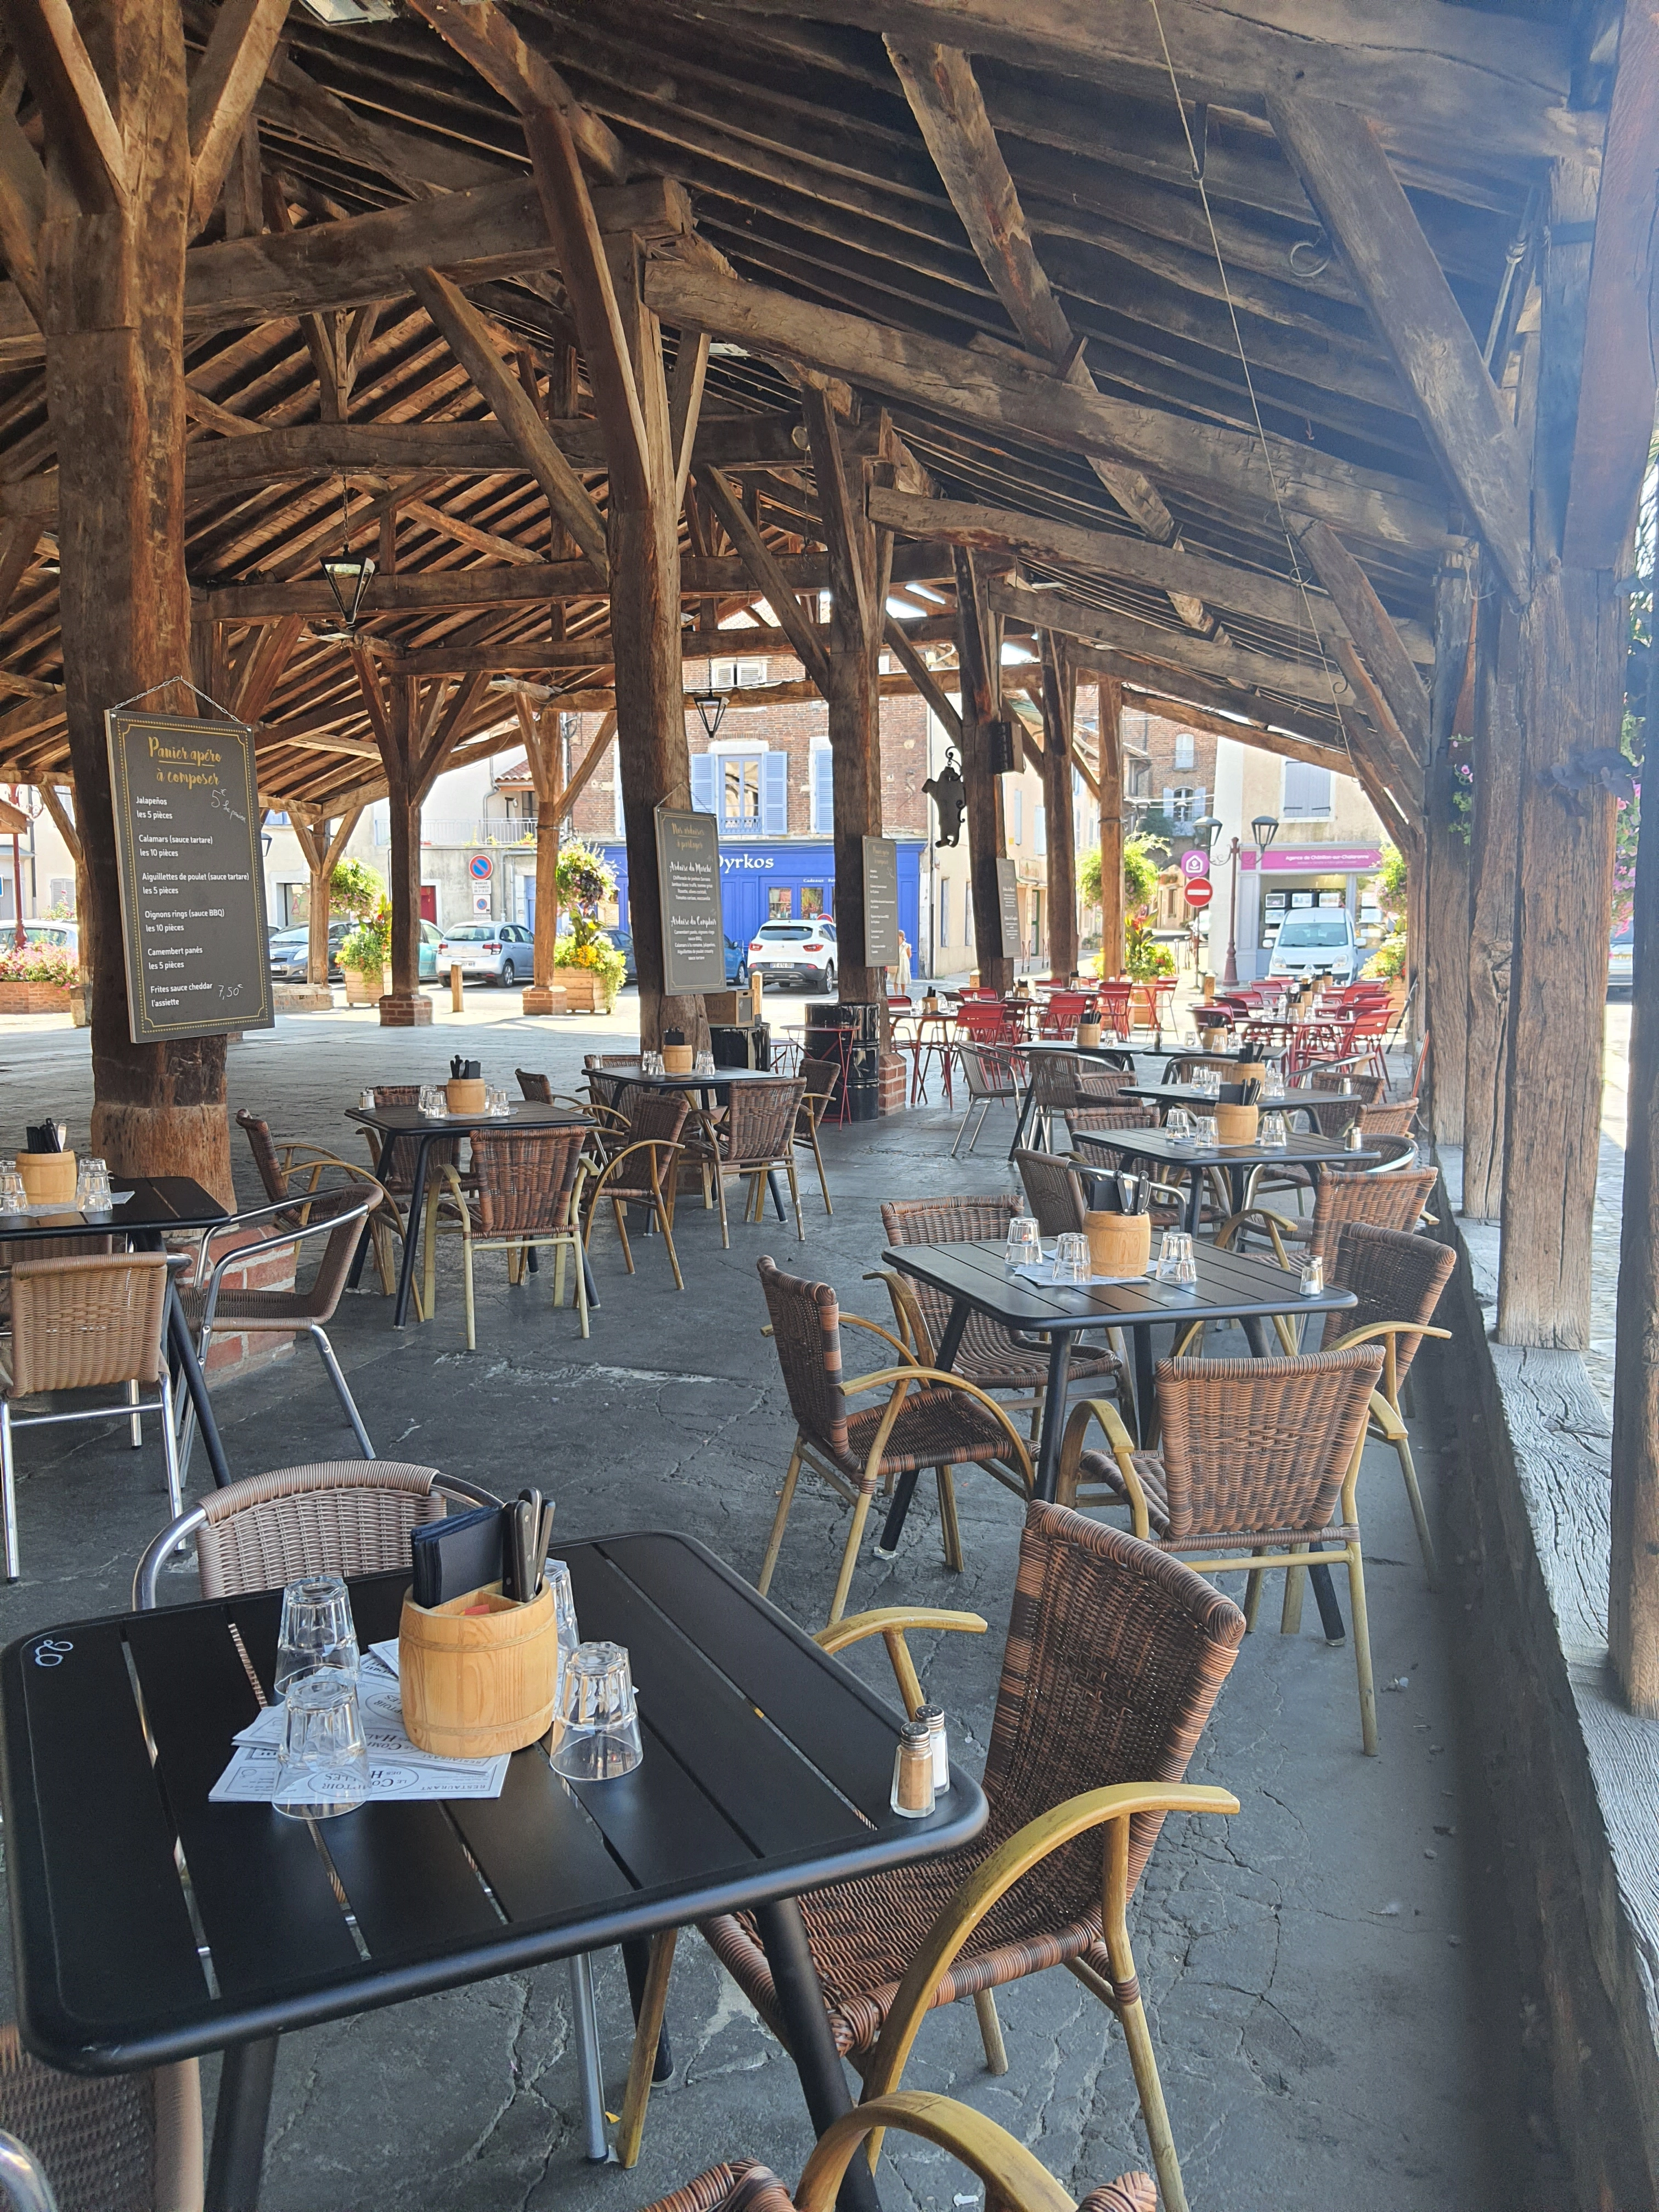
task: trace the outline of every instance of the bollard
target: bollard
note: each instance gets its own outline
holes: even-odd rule
[[[757,1025],[763,1019],[763,975],[758,971],[752,971],[750,979],[750,988],[751,1002],[751,1021]]]
[[[459,1013],[464,1011],[464,988],[463,971],[459,963],[452,964],[449,973],[453,1011]]]

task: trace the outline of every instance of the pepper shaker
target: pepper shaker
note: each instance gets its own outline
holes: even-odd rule
[[[948,1741],[944,1709],[929,1704],[920,1708],[915,1718],[920,1723],[926,1723],[929,1729],[933,1762],[933,1779],[936,1796],[948,1791],[951,1786]]]
[[[908,1722],[902,1729],[896,1753],[890,1802],[892,1811],[902,1817],[917,1819],[928,1816],[934,1810],[935,1795],[931,1731],[926,1721]]]

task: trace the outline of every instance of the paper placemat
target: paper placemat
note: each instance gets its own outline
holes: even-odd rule
[[[1056,1283],[1052,1276],[1052,1260],[1045,1259],[1039,1262],[1018,1263],[1013,1270],[1015,1273],[1040,1285],[1051,1288],[1081,1290],[1093,1285],[1122,1285],[1156,1278],[1156,1265],[1150,1265],[1146,1269],[1125,1275],[1091,1274],[1081,1282]]]
[[[380,1662],[359,1671],[359,1709],[369,1765],[368,1802],[498,1798],[504,1784],[509,1754],[476,1759],[453,1759],[423,1752],[411,1743],[404,1730],[395,1674]],[[284,1717],[281,1705],[269,1705],[233,1738],[237,1749],[210,1794],[210,1802],[271,1802],[276,1791]]]

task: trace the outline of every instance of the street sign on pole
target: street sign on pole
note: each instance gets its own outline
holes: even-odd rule
[[[1180,866],[1184,876],[1189,879],[1207,878],[1209,873],[1209,855],[1206,850],[1192,849],[1181,857]]]
[[[1210,902],[1213,896],[1212,886],[1207,878],[1191,878],[1183,884],[1183,893],[1187,904],[1200,909]]]

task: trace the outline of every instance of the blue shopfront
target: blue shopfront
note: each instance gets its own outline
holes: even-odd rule
[[[722,902],[726,934],[743,945],[768,919],[807,918],[835,913],[834,849],[829,840],[793,841],[785,838],[725,839],[721,841]],[[921,860],[924,841],[915,838],[897,840],[900,925],[914,951],[919,940]],[[617,879],[621,924],[629,923],[628,862],[625,845],[605,843],[602,851]]]

